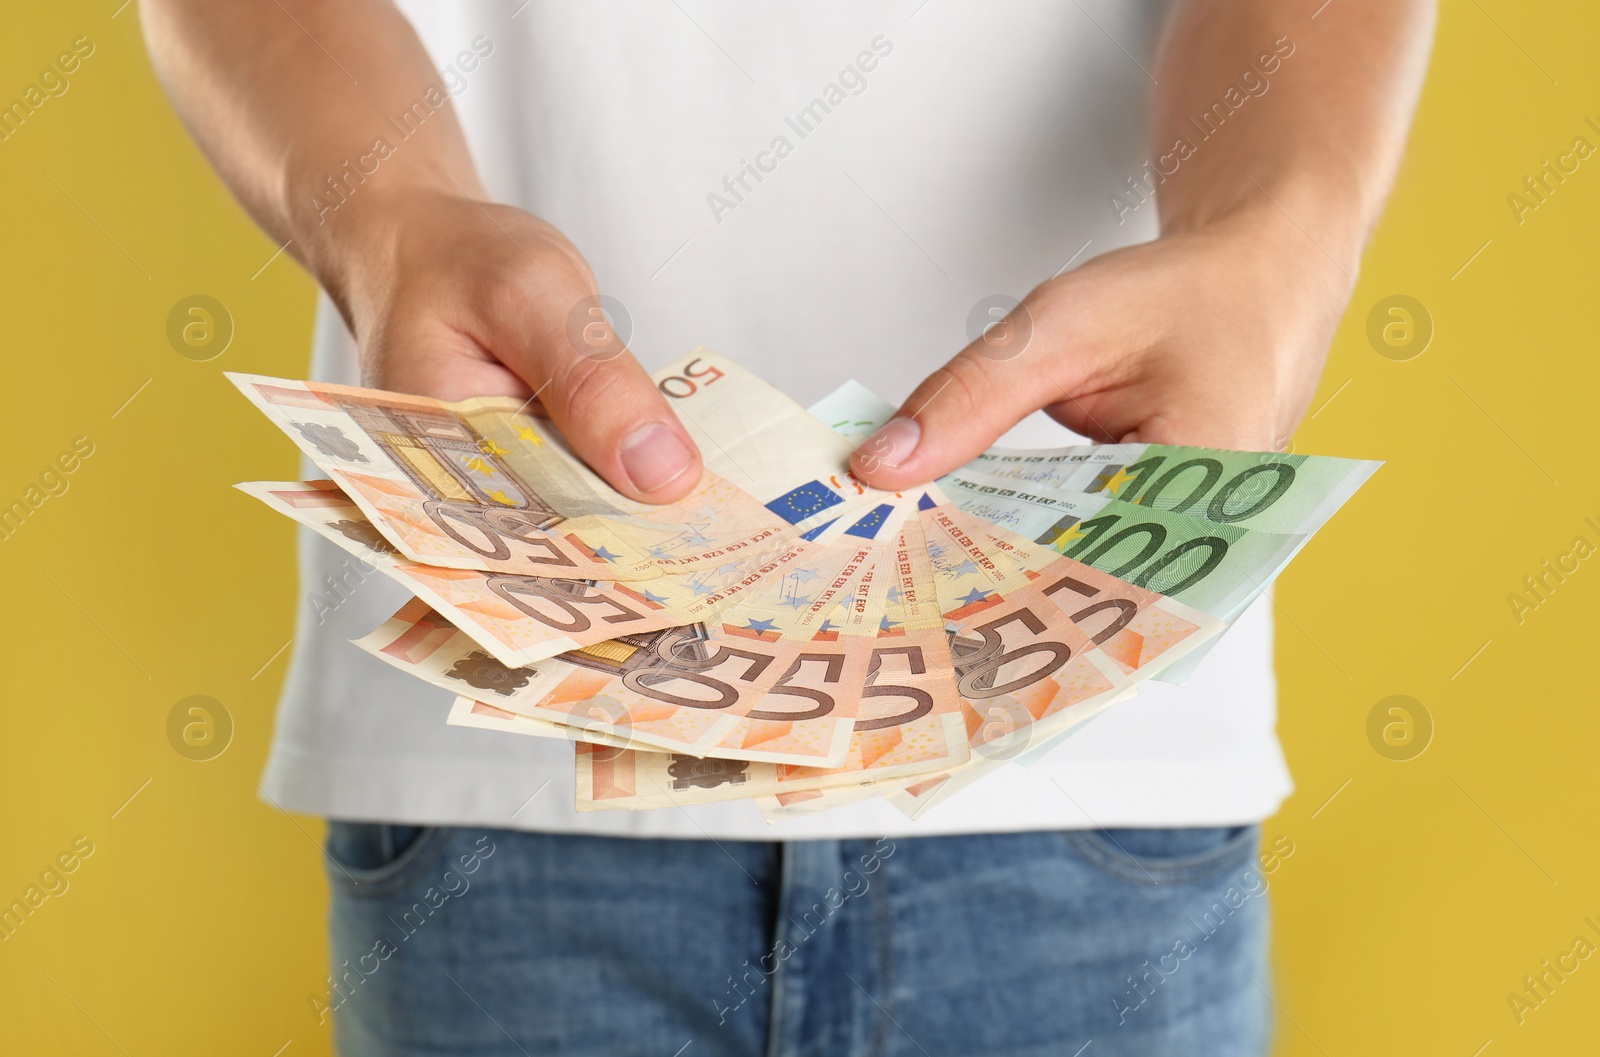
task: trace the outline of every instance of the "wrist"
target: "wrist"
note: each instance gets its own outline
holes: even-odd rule
[[[355,304],[362,299],[364,290],[382,288],[401,255],[400,242],[407,226],[433,214],[443,203],[467,197],[448,182],[392,179],[380,181],[369,175],[365,182],[354,181],[343,172],[326,177],[309,191],[301,193],[291,200],[293,219],[291,227],[305,265],[351,323]]]
[[[1354,291],[1366,233],[1324,205],[1294,196],[1270,196],[1255,190],[1256,199],[1192,227],[1176,224],[1170,230],[1163,224],[1163,238],[1203,239],[1223,245],[1230,267],[1251,276],[1260,289],[1303,312],[1318,304],[1341,312]]]
[[[334,199],[323,199],[327,209],[307,208],[301,256],[359,339],[377,322],[402,307],[445,303],[451,298],[472,304],[507,282],[560,298],[594,293],[594,278],[580,252],[555,227],[521,209],[489,201],[475,179],[470,190],[460,177],[443,181],[397,180],[380,184],[371,180],[333,209]]]
[[[369,150],[333,153],[326,143],[314,138],[291,144],[282,169],[278,200],[283,203],[286,225],[303,262],[349,317],[345,302],[359,274],[393,255],[395,239],[405,220],[429,215],[426,203],[473,197],[481,201],[488,197],[470,161],[451,164],[452,153],[435,144],[407,143],[403,152],[381,138],[372,141]]]
[[[1286,267],[1294,271],[1325,271],[1340,281],[1331,285],[1348,295],[1353,288],[1368,233],[1367,215],[1355,183],[1320,177],[1315,179],[1291,178],[1268,172],[1244,176],[1229,197],[1183,198],[1174,203],[1163,202],[1160,222],[1162,238],[1185,236],[1218,237],[1237,241],[1245,254],[1274,268]]]

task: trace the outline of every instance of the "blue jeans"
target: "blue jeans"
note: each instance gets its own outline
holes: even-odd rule
[[[1257,854],[1258,828],[1113,830],[791,843],[637,840],[465,828],[425,828],[331,822],[328,840],[334,978],[313,1006],[332,1020],[343,1057],[474,1055],[813,1057],[987,1055],[1217,1057],[1266,1053],[1270,1026],[1267,879],[1278,857]]]

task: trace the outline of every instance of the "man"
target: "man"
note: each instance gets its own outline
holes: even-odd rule
[[[1284,444],[1306,407],[1400,155],[1432,36],[1427,0],[1180,0],[1176,4],[926,1],[828,6],[713,3],[403,3],[374,0],[149,0],[140,7],[157,67],[194,135],[247,210],[322,282],[314,376],[445,397],[534,394],[583,457],[623,494],[670,502],[698,480],[701,457],[634,356],[585,357],[576,338],[601,290],[635,352],[653,368],[702,343],[737,358],[803,402],[852,376],[903,404],[854,462],[872,485],[910,487],[963,464],[1031,414],[1010,442],[1068,443],[1036,410],[1096,442],[1135,439],[1263,450]],[[1268,1044],[1265,878],[1293,843],[1257,851],[1257,828],[1290,788],[1275,738],[1268,612],[1248,613],[1186,687],[1153,686],[1076,737],[1039,769],[1005,768],[914,825],[878,801],[768,828],[747,804],[577,816],[564,798],[572,757],[567,745],[445,727],[441,697],[348,646],[399,606],[400,590],[350,573],[332,548],[308,538],[300,551],[307,596],[265,789],[285,808],[328,816],[334,971],[312,1009],[333,1019],[343,1054],[1079,1054],[1262,1054]],[[1026,294],[995,339],[995,295]]]

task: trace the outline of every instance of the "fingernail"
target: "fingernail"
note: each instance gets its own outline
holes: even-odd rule
[[[898,415],[886,423],[858,448],[858,456],[863,468],[870,472],[877,463],[896,469],[910,458],[920,441],[921,425],[913,418]]]
[[[636,429],[625,438],[621,446],[620,455],[623,467],[633,485],[641,492],[649,493],[669,483],[689,469],[693,461],[693,453],[678,435],[661,423],[649,423]]]

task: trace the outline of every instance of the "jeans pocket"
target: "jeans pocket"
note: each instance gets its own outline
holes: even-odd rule
[[[1221,827],[1125,828],[1065,831],[1068,845],[1082,858],[1101,869],[1124,880],[1147,885],[1177,884],[1202,880],[1250,863],[1259,841],[1259,825]]]
[[[424,868],[437,859],[451,831],[448,827],[425,827],[369,822],[351,822],[329,819],[324,854],[329,879],[356,896],[375,896],[387,894],[405,886]]]

